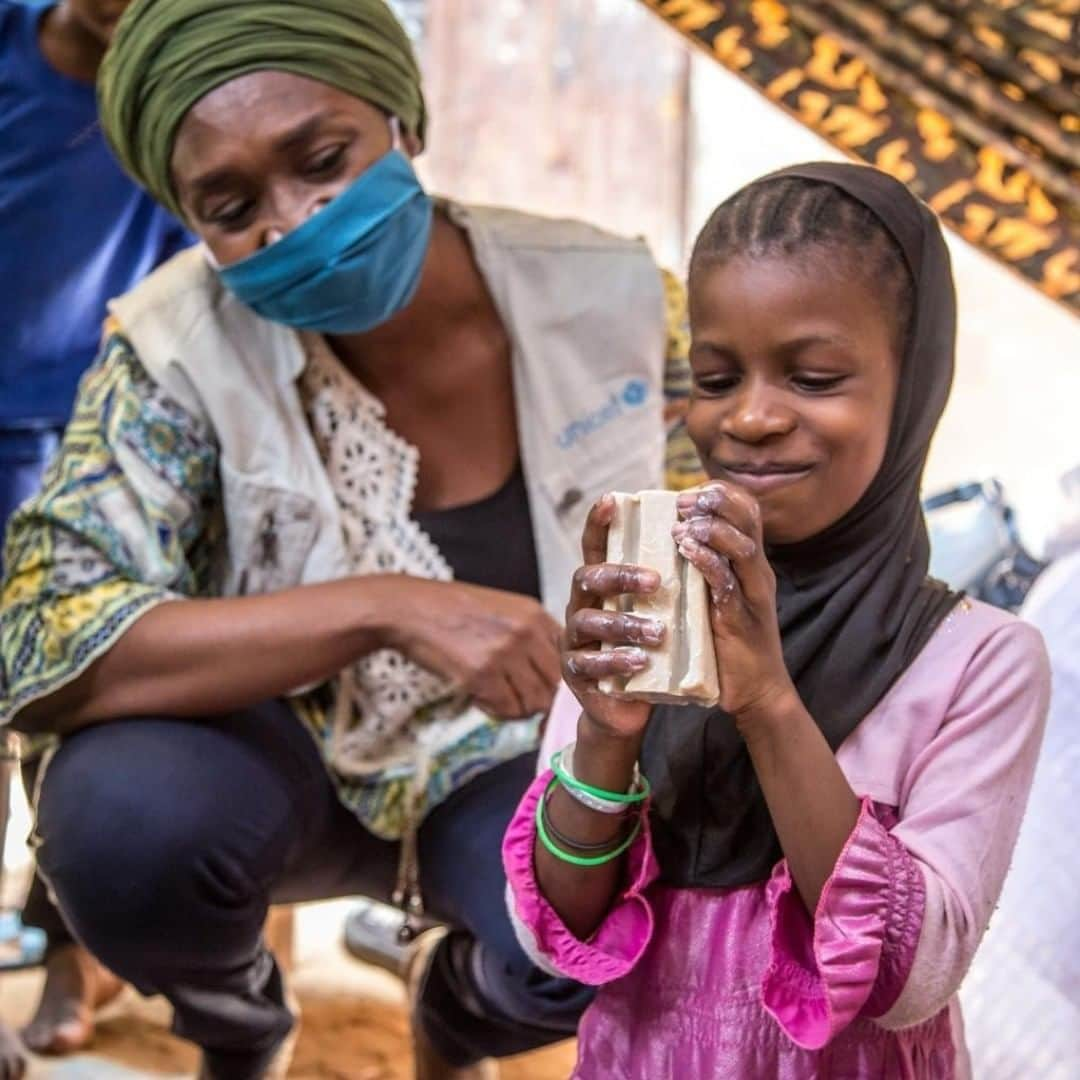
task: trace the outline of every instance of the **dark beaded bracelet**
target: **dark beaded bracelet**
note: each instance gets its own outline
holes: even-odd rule
[[[551,838],[560,846],[582,852],[605,853],[621,842],[625,837],[625,833],[621,832],[607,841],[584,843],[568,838],[558,830],[552,823],[548,811],[550,794],[543,796],[541,810],[544,827]]]

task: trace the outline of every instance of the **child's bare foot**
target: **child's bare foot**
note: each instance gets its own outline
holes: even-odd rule
[[[16,1032],[5,1024],[0,1021],[0,1080],[20,1080],[25,1074],[27,1066],[26,1051]]]
[[[105,968],[80,945],[63,945],[49,953],[46,962],[46,980],[35,1016],[22,1033],[27,1046],[38,1054],[59,1055],[70,1053],[85,1047],[93,1039],[96,1011],[117,996],[123,988],[123,982]]]

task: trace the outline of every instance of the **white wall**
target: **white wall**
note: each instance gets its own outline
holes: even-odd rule
[[[948,233],[959,297],[959,339],[956,383],[930,458],[926,481],[928,491],[963,481],[995,476],[1002,480],[1015,506],[1025,539],[1039,550],[1058,513],[1058,476],[1080,463],[1080,320],[953,233]],[[714,207],[737,188],[772,169],[808,160],[844,160],[844,156],[716,63],[698,55],[694,60],[691,94],[693,129],[690,221],[695,233]]]

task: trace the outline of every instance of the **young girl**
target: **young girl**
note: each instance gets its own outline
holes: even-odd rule
[[[681,497],[674,537],[711,586],[711,625],[723,691],[718,709],[650,707],[603,696],[597,680],[639,671],[664,640],[664,627],[642,617],[601,610],[605,599],[657,588],[653,571],[603,563],[613,502],[603,498],[591,512],[567,618],[563,675],[582,708],[575,744],[565,747],[524,798],[504,843],[512,910],[523,944],[548,968],[602,988],[580,1025],[579,1080],[668,1080],[672,1078],[955,1078],[969,1075],[955,993],[993,910],[1009,862],[1038,752],[1048,695],[1047,663],[1038,633],[1009,615],[963,599],[926,577],[929,547],[918,496],[928,447],[948,394],[953,367],[955,304],[947,250],[934,216],[898,182],[870,168],[819,164],[788,169],[751,184],[717,209],[698,240],[689,270],[694,396],[688,425],[712,482]]]

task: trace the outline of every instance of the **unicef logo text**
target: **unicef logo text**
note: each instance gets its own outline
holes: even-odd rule
[[[619,390],[612,393],[607,401],[600,407],[580,418],[573,420],[558,436],[557,443],[561,449],[567,450],[598,430],[623,416],[627,410],[639,408],[645,404],[649,395],[648,383],[640,379],[631,379]]]

